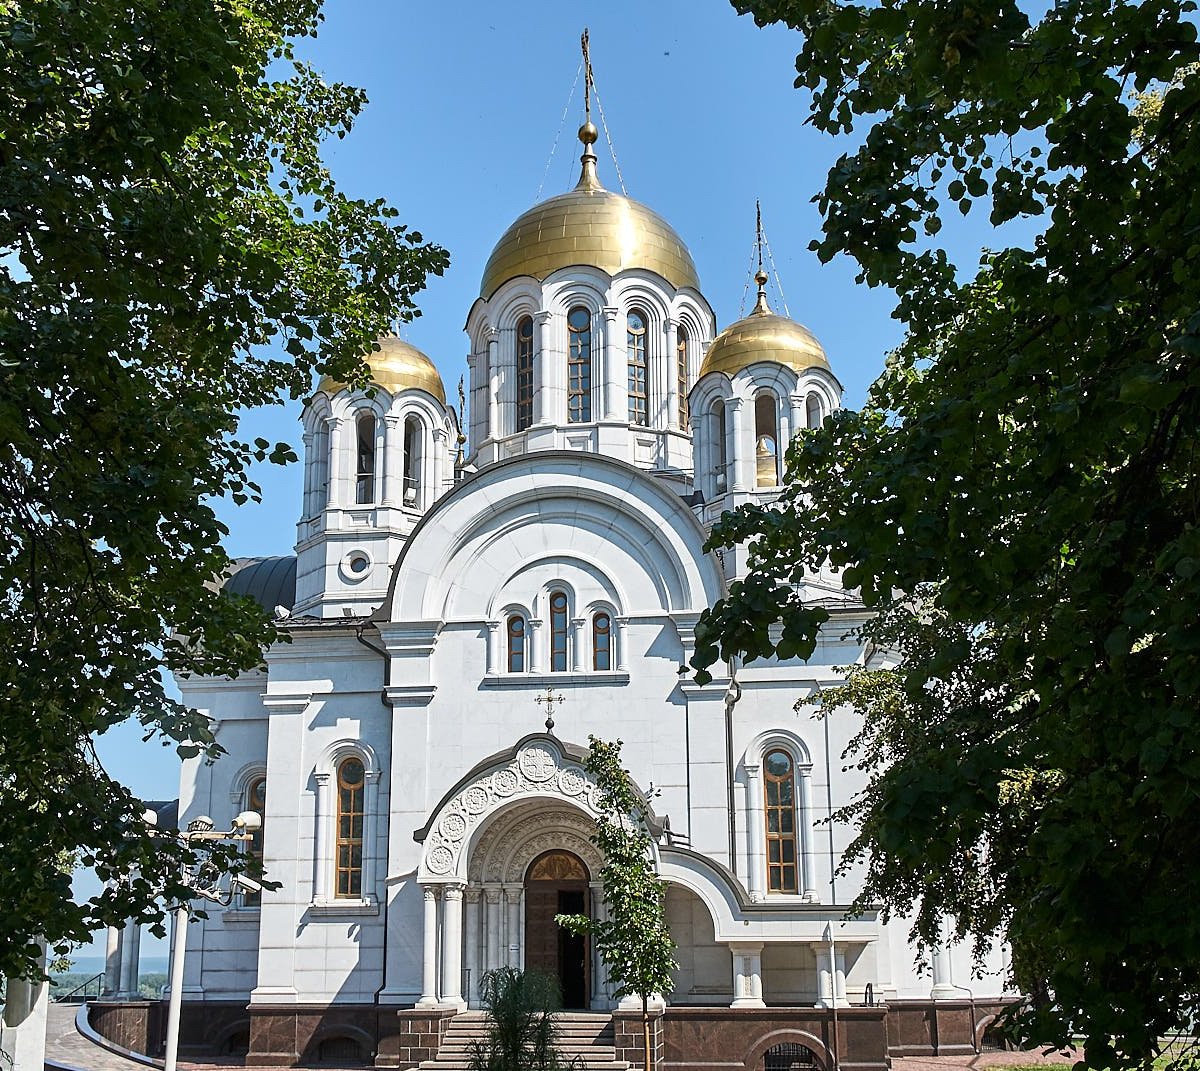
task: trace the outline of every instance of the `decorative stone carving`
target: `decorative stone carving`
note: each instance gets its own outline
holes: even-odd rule
[[[521,772],[531,781],[537,783],[545,782],[552,777],[557,768],[555,757],[549,750],[543,747],[536,746],[528,748],[521,752],[518,761]]]
[[[583,768],[573,762],[567,764],[556,740],[532,741],[513,756],[484,771],[445,802],[431,822],[419,873],[431,878],[452,875],[462,878],[498,880],[518,865],[509,861],[512,843],[524,844],[530,835],[546,827],[529,825],[528,821],[539,817],[522,809],[524,820],[508,834],[509,850],[502,853],[481,850],[483,844],[471,845],[472,833],[505,805],[519,802],[522,796],[538,797],[559,796],[571,807],[552,809],[550,821],[557,829],[574,830],[577,842],[589,847],[588,837],[594,827],[588,816],[598,814],[594,802],[595,785]],[[531,856],[526,855],[519,874],[506,880],[522,881]],[[592,867],[595,853],[586,854],[572,847]],[[474,858],[469,868],[463,854],[469,852]],[[492,835],[496,823],[491,824],[484,839]],[[568,844],[549,844],[541,850]]]

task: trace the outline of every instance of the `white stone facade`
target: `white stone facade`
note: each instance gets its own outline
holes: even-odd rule
[[[419,384],[375,393],[319,392],[304,410],[306,469],[288,642],[269,651],[264,670],[235,681],[181,680],[185,700],[210,715],[226,755],[212,767],[189,761],[181,779],[180,822],[205,812],[221,825],[247,805],[248,785],[266,775],[263,863],[279,889],[190,926],[186,997],[267,1005],[381,1004],[461,1007],[476,1001],[481,973],[503,964],[528,964],[531,866],[548,851],[567,852],[584,866],[587,910],[602,910],[591,783],[581,764],[589,734],[624,741],[624,757],[661,823],[656,848],[679,965],[670,1004],[843,1004],[875,999],[1001,994],[1000,963],[990,977],[972,979],[965,952],[940,950],[933,978],[917,973],[904,922],[883,923],[876,912],[847,917],[859,879],[834,872],[851,832],[828,818],[861,788],[861,773],[844,770],[841,755],[857,727],[849,712],[820,722],[811,717],[814,697],[864,654],[850,634],[865,612],[833,574],[812,575],[803,595],[830,608],[831,617],[809,661],[752,663],[698,687],[686,670],[697,620],[744,567],[742,553],[706,553],[705,536],[724,509],[778,495],[779,455],[763,452],[763,392],[770,392],[773,444],[781,444],[840,405],[838,381],[822,366],[797,370],[768,357],[697,379],[717,324],[703,295],[634,265],[613,275],[586,264],[515,277],[475,303],[465,324],[470,343],[469,447],[461,465],[456,414]],[[765,760],[783,754],[791,767],[794,878],[787,892],[771,888]],[[589,312],[587,420],[571,420],[568,316],[578,307]],[[631,422],[628,327],[631,309],[645,318],[645,422]],[[586,966],[586,1004],[612,1007],[611,986],[594,954]],[[360,412],[373,413],[379,436],[365,463],[353,432]],[[348,878],[338,849],[351,825],[361,846]],[[339,786],[349,758],[362,765],[349,805]],[[542,730],[546,689],[558,696],[552,734]],[[370,493],[354,491],[357,469],[373,465]],[[511,628],[520,628],[520,663],[514,665]],[[525,316],[534,333],[519,352]]]

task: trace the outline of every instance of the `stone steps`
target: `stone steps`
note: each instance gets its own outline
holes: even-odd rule
[[[573,1064],[582,1071],[628,1071],[629,1063],[616,1059],[612,1020],[610,1015],[579,1012],[564,1012],[554,1015],[559,1035],[557,1047],[566,1062]],[[437,1056],[420,1064],[421,1071],[469,1071],[471,1044],[485,1040],[487,1030],[486,1015],[481,1012],[462,1012],[450,1021]]]

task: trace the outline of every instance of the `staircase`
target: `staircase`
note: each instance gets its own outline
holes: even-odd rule
[[[613,1020],[610,1015],[581,1012],[559,1012],[554,1017],[559,1029],[558,1049],[565,1062],[585,1071],[628,1071],[629,1063],[615,1059]],[[486,1036],[486,1015],[477,1011],[467,1011],[454,1016],[450,1022],[437,1056],[420,1064],[421,1071],[469,1071],[471,1043],[475,1041],[483,1042]]]

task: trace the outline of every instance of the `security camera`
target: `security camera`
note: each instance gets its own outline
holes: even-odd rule
[[[233,880],[235,887],[244,893],[256,894],[260,894],[265,890],[262,884],[247,876],[240,873],[234,876]]]
[[[257,812],[250,810],[245,810],[237,815],[233,821],[233,827],[251,833],[258,831],[262,826],[262,816]]]

